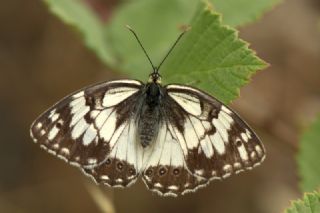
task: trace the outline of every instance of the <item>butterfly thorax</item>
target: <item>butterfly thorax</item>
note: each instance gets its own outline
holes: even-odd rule
[[[145,88],[146,89],[145,94],[145,100],[142,104],[140,112],[138,118],[139,116],[138,123],[138,131],[140,142],[141,143],[143,147],[147,147],[157,136],[158,134],[159,124],[161,119],[159,106],[161,101],[161,86],[158,84],[154,82],[150,83],[148,83]]]

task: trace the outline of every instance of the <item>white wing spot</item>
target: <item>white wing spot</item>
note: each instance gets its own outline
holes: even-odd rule
[[[71,104],[69,104],[72,109],[71,108],[71,113],[74,114],[80,110],[82,108],[86,106],[86,101],[84,97],[81,98],[77,99],[76,99],[71,102],[69,103]]]
[[[84,91],[80,91],[82,92],[79,92],[75,94],[72,96],[74,99],[84,96]]]
[[[55,143],[52,147],[53,149],[58,150],[60,146],[58,143]]]
[[[42,123],[40,122],[38,123],[37,123],[36,127],[37,129],[41,129],[42,127]]]
[[[48,135],[48,140],[50,140],[50,141],[54,139],[59,131],[59,130],[55,125],[50,131]]]
[[[42,129],[40,132],[41,137],[42,136],[46,133],[45,130]]]
[[[256,159],[256,152],[254,151],[252,151],[250,155],[251,159],[254,160]]]
[[[178,190],[178,187],[174,185],[170,185],[169,187],[168,185],[168,189],[173,190]]]
[[[110,179],[109,176],[105,175],[101,175],[100,178],[102,180],[109,180]]]
[[[197,116],[201,115],[202,112],[200,104],[200,100],[196,97],[185,93],[171,92],[169,92],[169,96],[175,100],[181,107],[189,113],[193,115]]]
[[[97,159],[95,158],[88,158],[87,161],[89,164],[96,164],[97,163]]]
[[[200,176],[203,175],[204,171],[205,170],[201,169],[199,170],[195,170],[195,174]]]
[[[235,162],[237,163],[234,163],[233,167],[236,169],[237,169],[241,168],[241,164],[239,162]]]
[[[263,155],[263,152],[260,146],[258,145],[256,145],[255,148],[257,152],[260,157]]]
[[[222,105],[221,108],[221,110],[225,112],[230,115],[231,113],[232,115],[232,111],[227,108],[226,107]]]
[[[223,175],[222,178],[226,178],[232,175],[230,174],[232,173],[227,173]]]
[[[227,130],[229,130],[233,122],[233,120],[229,115],[222,111],[221,110],[218,116],[219,121],[220,121]]]
[[[51,118],[51,122],[55,122],[59,117],[59,113],[55,113]]]
[[[90,107],[85,105],[83,105],[80,110],[76,112],[73,116],[71,121],[70,126],[74,126],[80,119],[84,117],[86,113],[90,110]]]
[[[164,186],[160,183],[158,182],[154,184],[155,187],[162,188]]]
[[[117,121],[115,113],[112,113],[107,119],[103,125],[100,131],[100,133],[101,137],[105,139],[106,141],[110,141],[111,137],[114,133],[116,125],[116,121]],[[117,132],[119,129],[118,127],[118,129]]]
[[[230,164],[226,164],[223,168],[224,171],[228,173],[231,173],[232,171],[232,166]]]
[[[223,125],[219,119],[213,119],[212,124],[213,122],[213,124],[216,128],[216,132],[217,130],[216,135],[219,132],[222,138],[225,143],[228,143],[228,135],[227,130],[224,125]]]
[[[242,139],[246,142],[248,142],[249,139],[248,138],[246,133],[241,133],[241,135]]]
[[[107,120],[109,116],[112,112],[112,109],[110,108],[108,109],[106,109],[102,111],[101,112],[96,118],[95,121],[96,126],[99,128],[101,128],[106,120]]]
[[[239,153],[242,160],[244,161],[248,161],[248,154],[242,142],[241,145],[237,147]]]
[[[225,153],[225,145],[219,133],[218,132],[214,133],[214,134],[210,136],[211,141],[213,145],[219,154],[221,155]]]
[[[210,122],[206,121],[202,121],[202,123],[206,131],[210,131],[212,127],[212,124]]]
[[[130,96],[137,92],[138,90],[137,88],[127,87],[116,87],[118,88],[113,88],[108,90],[104,95],[103,101],[102,105],[105,107],[110,107],[116,105],[121,102],[128,98]]]
[[[88,124],[84,118],[82,118],[75,126],[72,131],[71,134],[72,139],[74,139],[74,140],[80,137],[81,134],[87,129],[89,125]]]
[[[93,139],[97,136],[97,131],[95,129],[93,124],[91,124],[86,131],[83,137],[83,142],[82,142],[84,146],[87,146],[92,143]]]
[[[94,119],[98,116],[101,111],[97,110],[92,110],[90,113],[90,117]]]
[[[208,135],[206,135],[205,138],[200,141],[200,144],[202,149],[204,153],[207,158],[211,158],[214,154],[214,150],[213,149],[212,144]]]
[[[249,139],[253,138],[251,137],[251,133],[247,128],[246,130],[246,134]]]
[[[195,131],[189,119],[186,119],[185,121],[184,138],[186,138],[187,145],[188,149],[192,149],[196,147],[198,147],[199,141]]]
[[[61,151],[61,153],[65,155],[69,155],[70,153],[69,149],[67,148],[62,148]]]
[[[123,181],[123,179],[119,178],[117,179],[116,180],[117,183],[122,183]]]
[[[57,109],[53,109],[50,113],[48,117],[48,118],[52,119],[50,118],[55,114],[56,110]]]

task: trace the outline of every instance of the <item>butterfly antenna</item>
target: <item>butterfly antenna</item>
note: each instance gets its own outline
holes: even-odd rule
[[[137,35],[133,29],[128,25],[125,26],[133,33],[133,34],[141,47],[143,51],[147,57],[154,71],[154,73],[157,69],[158,68],[154,66],[149,56],[143,46]]]
[[[179,41],[185,33],[191,29],[191,28],[192,27],[189,26],[185,27],[183,31],[176,40],[167,53],[157,68],[157,72],[158,71],[163,63],[167,58],[170,54]]]

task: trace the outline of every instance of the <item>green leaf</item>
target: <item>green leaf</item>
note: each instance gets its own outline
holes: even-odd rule
[[[79,0],[44,0],[47,4],[51,12],[59,17],[63,21],[67,24],[77,29],[82,35],[86,46],[93,50],[102,61],[110,66],[116,63],[115,62],[112,52],[111,52],[109,43],[106,38],[103,25],[91,10]]]
[[[131,34],[125,32],[124,25],[128,24],[134,28],[155,64],[157,65],[166,53],[169,47],[173,42],[174,38],[178,36],[178,26],[184,24],[188,24],[191,19],[194,15],[197,4],[202,1],[192,0],[194,1],[178,0],[138,0],[126,2],[122,5],[114,12],[114,16],[107,28],[109,37],[110,37],[118,59],[117,67],[132,77],[144,80],[150,72],[150,66],[143,53]],[[260,1],[252,0],[221,0],[211,0],[217,9],[224,14],[224,23],[230,24],[234,26],[247,23],[256,19],[264,11],[280,0],[264,0]]]
[[[191,23],[192,28],[179,43],[161,69],[162,76],[166,83],[182,83],[196,86],[204,90],[209,92],[226,104],[238,96],[240,87],[247,83],[251,75],[257,71],[266,67],[266,63],[256,57],[253,51],[248,48],[248,44],[238,38],[236,30],[223,25],[218,14],[213,12],[209,4],[201,4],[197,13]]]
[[[320,115],[316,120],[303,134],[300,141],[300,147],[299,152],[297,156],[298,167],[299,173],[301,178],[300,185],[301,190],[306,191],[312,191],[320,187],[320,168],[319,164],[320,142]]]
[[[260,17],[267,11],[269,10],[277,4],[281,2],[281,0],[258,0],[260,1],[254,0],[211,0],[215,9],[216,10],[223,15],[223,23],[227,24],[231,26],[236,27],[256,21]]]
[[[124,26],[128,24],[136,31],[143,45],[149,54],[154,64],[157,65],[166,53],[171,44],[173,43],[179,32],[178,27],[184,24],[188,24],[195,10],[198,1],[172,0],[138,0],[126,2],[114,11],[114,15],[107,28],[108,34],[111,39],[114,50],[115,49],[118,60],[117,66],[121,71],[125,72],[131,77],[145,81],[151,71],[151,67],[141,49],[141,48],[133,36]]]
[[[306,193],[304,196],[303,200],[299,200],[292,202],[291,207],[285,210],[285,213],[319,213],[320,211],[320,196],[319,192],[315,192],[313,193]]]

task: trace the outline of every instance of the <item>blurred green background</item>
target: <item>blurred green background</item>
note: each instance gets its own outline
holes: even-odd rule
[[[214,181],[207,187],[192,194],[177,198],[162,198],[149,192],[141,181],[126,189],[112,189],[105,187],[96,187],[92,181],[83,175],[79,170],[48,154],[32,143],[29,133],[29,125],[39,114],[58,100],[73,91],[95,82],[121,78],[126,76],[108,68],[97,58],[95,54],[84,46],[80,36],[50,13],[44,3],[38,0],[12,0],[2,2],[0,8],[0,130],[1,137],[0,145],[0,212],[101,212],[103,207],[117,212],[222,212],[259,213],[282,212],[289,204],[289,200],[300,197],[301,193],[298,189],[298,180],[295,156],[298,149],[298,138],[303,128],[308,125],[320,108],[320,3],[316,0],[287,0],[268,12],[258,21],[240,28],[240,37],[251,44],[251,48],[257,51],[258,56],[271,64],[269,68],[256,74],[251,82],[241,90],[241,96],[230,105],[254,128],[265,144],[267,151],[267,159],[261,166],[251,171],[221,181]],[[112,16],[112,12],[117,5],[117,0],[105,1],[91,0],[90,3],[106,22]],[[156,35],[160,37],[166,32],[162,30]],[[99,206],[99,199],[103,199],[102,204],[109,206]]]

